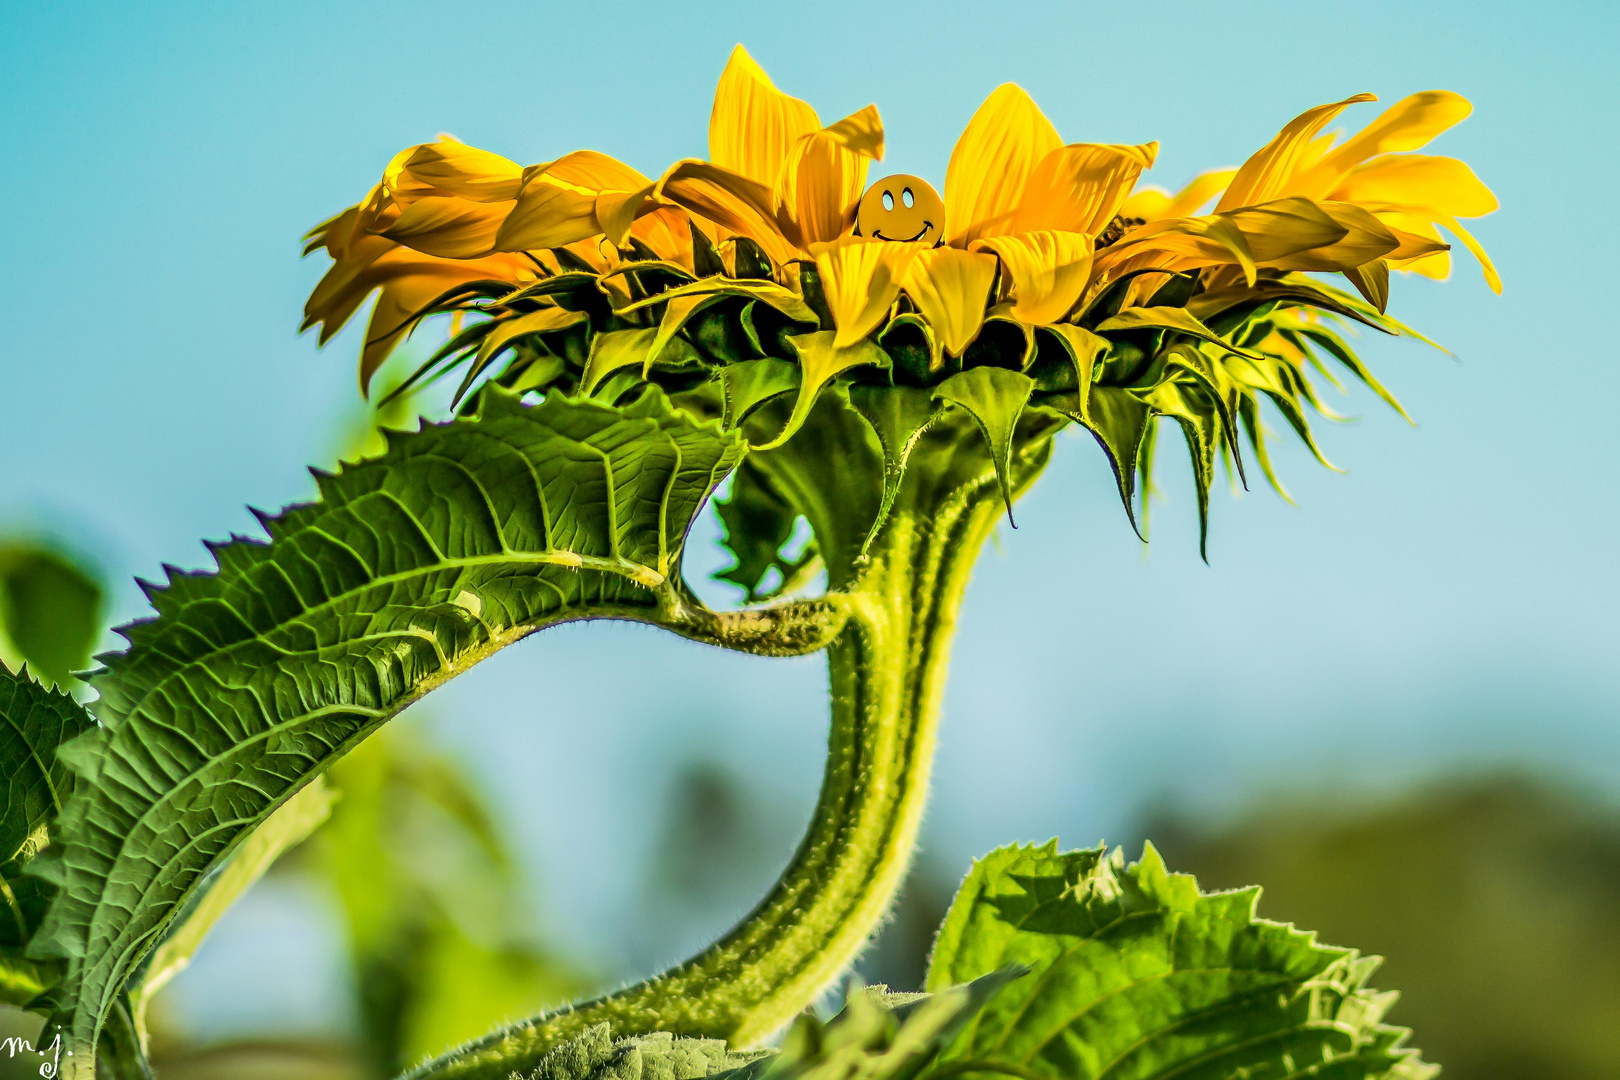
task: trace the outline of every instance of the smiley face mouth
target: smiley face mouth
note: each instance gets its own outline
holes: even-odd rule
[[[922,239],[933,227],[933,222],[925,221],[921,230],[909,238],[897,238],[885,236],[880,230],[874,229],[872,238],[894,242],[914,242]]]

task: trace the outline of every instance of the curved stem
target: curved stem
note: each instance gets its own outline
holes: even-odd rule
[[[923,814],[951,637],[971,566],[1002,507],[994,477],[980,477],[924,505],[897,509],[872,548],[871,557],[836,596],[847,617],[828,648],[832,717],[825,781],[812,823],[791,865],[765,900],[729,934],[701,954],[654,979],[492,1034],[414,1070],[411,1078],[498,1080],[532,1069],[549,1049],[605,1021],[621,1036],[657,1030],[724,1039],[738,1047],[759,1043],[805,1007],[856,957],[887,910],[905,874]]]

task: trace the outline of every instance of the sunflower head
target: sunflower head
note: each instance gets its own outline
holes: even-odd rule
[[[782,93],[739,45],[722,75],[711,114],[708,158],[677,161],[655,179],[588,149],[526,167],[444,137],[398,154],[367,198],[310,233],[334,260],[305,311],[326,340],[374,290],[379,293],[360,366],[363,386],[395,346],[426,318],[449,314],[450,335],[404,385],[461,372],[457,400],[485,380],[519,391],[625,402],[655,387],[682,408],[748,434],[753,450],[730,504],[733,518],[782,503],[767,532],[806,509],[769,481],[771,459],[864,439],[870,475],[825,459],[826,484],[865,484],[872,494],[852,548],[871,542],[925,448],[933,469],[953,453],[983,460],[1011,506],[1020,462],[1040,461],[1053,431],[1071,422],[1091,431],[1112,465],[1127,513],[1140,526],[1161,420],[1181,431],[1192,461],[1203,520],[1218,461],[1242,480],[1253,463],[1282,492],[1266,451],[1265,403],[1319,456],[1308,414],[1328,415],[1314,384],[1339,366],[1400,409],[1355,353],[1347,330],[1418,336],[1386,314],[1392,269],[1443,278],[1450,270],[1447,231],[1476,255],[1492,288],[1501,284],[1486,255],[1457,219],[1492,212],[1497,201],[1462,161],[1413,153],[1470,111],[1464,98],[1439,90],[1406,98],[1342,141],[1324,129],[1365,94],[1303,112],[1237,169],[1204,173],[1178,193],[1137,186],[1158,145],[1066,144],[1029,96],[1012,83],[997,88],[969,121],[947,164],[942,196],[918,176],[865,181],[885,142],[874,105],[826,126],[811,105]],[[760,575],[740,568],[738,580],[756,594]]]

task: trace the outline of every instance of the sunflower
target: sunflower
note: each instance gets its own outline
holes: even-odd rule
[[[1204,173],[1177,194],[1136,186],[1159,146],[1066,143],[1028,94],[1012,83],[997,87],[969,121],[946,166],[942,222],[905,241],[860,234],[856,221],[871,164],[883,158],[884,126],[874,105],[825,126],[812,105],[783,93],[740,45],[721,74],[709,126],[709,158],[676,161],[655,180],[590,149],[527,168],[444,136],[398,154],[367,198],[310,233],[335,262],[305,311],[325,342],[375,289],[380,292],[360,363],[363,386],[404,336],[429,316],[452,313],[450,336],[405,385],[466,366],[458,398],[486,376],[513,390],[627,400],[653,383],[689,411],[748,429],[756,452],[771,452],[799,431],[820,395],[858,385],[923,389],[960,408],[1009,412],[994,424],[975,412],[984,436],[1035,412],[1088,428],[1108,455],[1133,522],[1161,417],[1180,426],[1192,457],[1203,516],[1217,459],[1244,475],[1240,436],[1280,492],[1265,446],[1265,401],[1316,452],[1306,410],[1330,416],[1312,383],[1337,363],[1398,408],[1343,336],[1349,323],[1415,337],[1386,313],[1391,269],[1443,278],[1449,271],[1448,231],[1476,255],[1493,290],[1501,284],[1486,254],[1457,220],[1495,211],[1496,199],[1462,161],[1412,153],[1469,114],[1467,101],[1443,90],[1409,96],[1342,143],[1324,131],[1347,107],[1375,99],[1365,93],[1303,112],[1237,169]],[[1356,292],[1336,288],[1320,274],[1344,275]],[[1004,475],[1008,446],[989,448]],[[889,460],[889,488],[906,462]],[[907,434],[877,433],[886,446]]]

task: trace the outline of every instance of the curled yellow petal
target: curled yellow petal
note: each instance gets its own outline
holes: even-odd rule
[[[813,107],[776,89],[769,77],[740,44],[735,47],[717,87],[709,129],[709,159],[715,164],[773,189],[790,148],[799,138],[822,128]]]
[[[918,246],[867,238],[851,237],[832,244],[818,245],[812,249],[827,304],[837,330],[833,346],[843,350],[869,335],[884,318],[898,296],[901,278],[907,266],[919,251]]]
[[[982,325],[997,266],[995,257],[988,254],[941,247],[920,251],[908,266],[901,286],[931,326],[946,352],[953,356],[961,354],[977,335]]]
[[[616,245],[622,244],[646,201],[655,187],[650,183],[634,191],[616,191],[604,192],[596,196],[594,210],[599,226],[606,237]]]
[[[1012,231],[1018,233],[1048,229],[1099,235],[1120,210],[1141,172],[1152,165],[1159,147],[1156,142],[1138,146],[1094,144],[1074,144],[1058,148],[1044,157],[1027,178],[1017,209],[1012,218]]]
[[[1335,103],[1319,106],[1303,113],[1288,124],[1264,147],[1253,155],[1240,167],[1216,208],[1217,212],[1271,201],[1284,194],[1296,172],[1307,157],[1312,144],[1324,126],[1349,105],[1377,100],[1375,95],[1362,93]]]
[[[655,197],[673,203],[723,228],[754,239],[771,259],[780,264],[798,256],[797,248],[784,234],[775,214],[775,199],[771,189],[741,174],[707,162],[688,159],[677,163],[661,178],[655,189]]]
[[[1349,203],[1326,202],[1314,204],[1342,229],[1342,235],[1329,243],[1302,247],[1294,252],[1259,260],[1264,264],[1281,269],[1330,272],[1360,266],[1396,251],[1401,245],[1401,239],[1368,211]]]
[[[954,147],[947,170],[944,196],[948,243],[961,247],[977,238],[1009,232],[1028,177],[1046,156],[1063,145],[1056,130],[1025,91],[1011,83],[998,87],[978,109]]]
[[[502,224],[515,205],[515,201],[495,203],[476,202],[456,197],[428,196],[413,201],[381,235],[427,254],[445,258],[463,259],[485,255],[494,250],[496,237]]]
[[[1046,325],[1062,320],[1078,301],[1088,282],[1093,260],[1092,238],[1084,234],[1051,229],[981,240],[975,246],[994,251],[1012,284],[1012,317],[1029,325]]]
[[[419,198],[430,196],[454,196],[478,202],[500,202],[516,198],[522,181],[523,168],[503,157],[468,145],[442,135],[438,141],[409,148],[394,157],[384,175],[383,185],[397,202],[404,206]]]
[[[1353,168],[1376,155],[1417,150],[1469,115],[1473,109],[1467,99],[1448,91],[1428,91],[1408,96],[1395,104],[1339,147],[1324,154],[1319,161],[1300,174],[1289,188],[1289,193],[1317,197],[1325,196]]]
[[[558,180],[546,174],[531,177],[525,185],[512,211],[501,225],[495,240],[496,250],[517,251],[564,246],[596,235],[602,231],[595,213],[597,192]]]
[[[1497,199],[1464,162],[1452,158],[1411,154],[1379,157],[1351,171],[1331,194],[1331,199],[1347,202],[1421,208],[1438,216],[1477,217],[1494,212],[1499,206]]]

